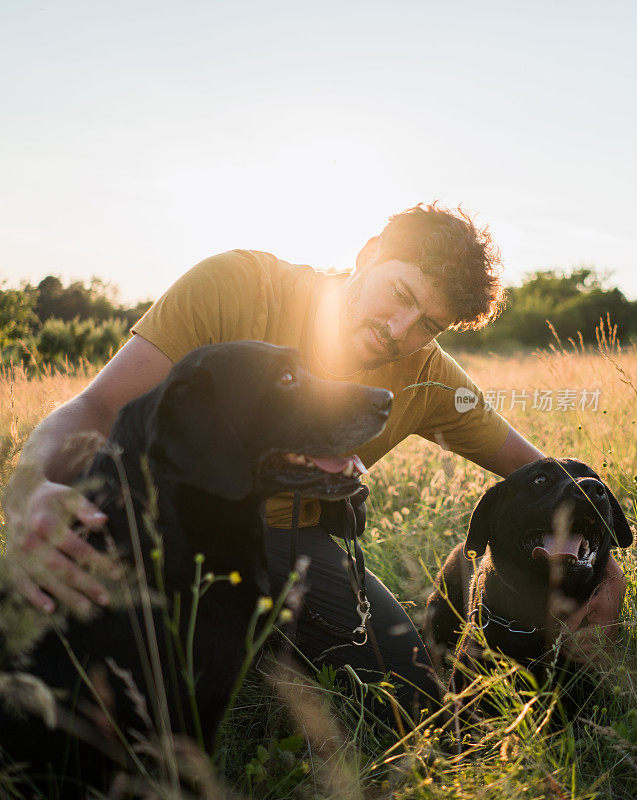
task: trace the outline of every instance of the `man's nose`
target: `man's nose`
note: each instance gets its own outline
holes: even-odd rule
[[[394,341],[399,342],[404,341],[413,325],[418,320],[419,316],[418,311],[412,311],[405,310],[400,313],[394,314],[391,318],[387,320],[387,326]]]

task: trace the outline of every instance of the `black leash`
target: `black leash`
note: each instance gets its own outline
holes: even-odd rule
[[[368,621],[371,617],[370,604],[366,595],[364,555],[358,539],[359,533],[363,532],[365,525],[365,515],[364,504],[370,490],[364,485],[354,496],[337,501],[321,501],[322,511],[320,521],[325,530],[344,540],[346,551],[348,576],[351,588],[357,601],[357,613],[360,619],[360,624],[352,630],[328,622],[304,600],[304,608],[310,623],[326,631],[333,637],[357,646],[366,645],[368,636]],[[298,553],[299,523],[301,494],[295,490],[293,502],[290,557],[291,569],[295,569]]]
[[[298,554],[298,536],[301,496],[299,492],[295,490],[293,497],[292,520],[292,530],[293,534],[291,542],[291,551],[290,558],[292,571],[296,569],[296,565]]]
[[[357,612],[361,623],[351,631],[328,622],[303,599],[304,608],[309,621],[344,642],[340,647],[349,645],[364,646],[367,642],[368,634],[382,671],[386,672],[370,620],[371,616],[370,605],[366,595],[364,556],[357,537],[364,532],[366,519],[365,510],[365,501],[369,495],[369,488],[362,484],[360,489],[353,496],[337,501],[321,501],[321,512],[320,523],[323,528],[345,542],[350,584],[357,602]],[[299,491],[294,491],[293,502],[290,557],[291,555],[291,570],[295,570],[298,554],[299,521],[301,497]],[[308,370],[314,345],[312,333],[318,300],[318,292],[314,292],[309,312],[309,325],[306,329],[306,339],[299,351],[309,354],[307,358]]]

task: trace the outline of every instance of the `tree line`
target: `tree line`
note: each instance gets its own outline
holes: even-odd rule
[[[553,270],[539,270],[529,275],[520,286],[508,288],[505,309],[495,321],[479,331],[450,331],[438,337],[442,346],[456,349],[507,352],[545,347],[554,340],[551,325],[563,343],[571,340],[577,343],[596,344],[596,329],[602,319],[617,327],[617,337],[622,343],[637,342],[637,301],[629,301],[618,288],[605,286],[606,282],[594,268],[581,267],[568,272]]]
[[[0,284],[0,362],[5,365],[20,362],[29,367],[70,363],[77,364],[83,359],[98,365],[104,363],[127,339],[131,325],[151,306],[151,300],[127,307],[119,302],[117,289],[96,277],[87,282],[73,281],[65,285],[58,276],[47,276],[36,285],[26,284],[17,289]],[[540,270],[529,275],[520,286],[509,288],[505,309],[495,321],[480,331],[449,331],[438,338],[443,347],[468,350],[490,350],[504,352],[548,346],[553,337],[548,320],[562,339],[595,343],[595,329],[601,318],[611,320],[622,342],[637,341],[637,301],[630,302],[617,287],[608,287],[595,269],[583,267],[567,272]]]
[[[118,302],[118,289],[96,277],[87,282],[73,281],[65,285],[58,276],[46,276],[38,285],[24,284],[19,290],[0,286],[0,360],[3,365],[20,362],[32,368],[44,365],[68,364],[75,365],[84,359],[94,364],[103,364],[126,341],[130,326],[151,306],[151,301],[141,302],[131,307]]]

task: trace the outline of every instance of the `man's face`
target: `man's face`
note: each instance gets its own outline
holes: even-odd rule
[[[419,350],[452,324],[454,319],[449,302],[439,287],[415,265],[395,259],[379,263],[375,262],[355,272],[344,288],[344,299],[340,319],[340,343],[344,361],[355,369],[376,367]]]

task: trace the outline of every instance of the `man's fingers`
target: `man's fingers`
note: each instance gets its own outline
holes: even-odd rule
[[[87,528],[93,530],[102,527],[107,521],[107,515],[102,512],[92,503],[85,498],[78,495],[81,499],[79,505],[71,509],[78,520]]]
[[[87,616],[94,606],[87,597],[78,592],[54,578],[47,578],[42,581],[43,588],[65,606],[81,616]]]
[[[121,579],[121,570],[118,565],[114,562],[110,556],[97,550],[88,543],[76,531],[68,531],[58,546],[59,550],[79,564],[90,567],[100,574],[105,575],[114,580]]]
[[[57,550],[52,550],[44,560],[43,566],[48,570],[41,578],[40,583],[44,589],[62,602],[73,608],[77,607],[80,612],[88,611],[90,607],[90,600],[101,605],[108,605],[109,597],[103,585],[82,569],[73,561]]]
[[[588,601],[583,604],[583,605],[565,619],[564,623],[568,629],[572,632],[576,631],[580,626],[588,614],[590,609]]]
[[[31,605],[49,612],[54,611],[56,599],[81,613],[89,610],[92,602],[107,606],[109,599],[105,587],[90,573],[94,572],[116,580],[121,577],[121,570],[107,554],[100,552],[88,543],[73,526],[79,522],[85,531],[101,529],[107,521],[107,515],[74,488],[44,480],[30,495],[24,506],[12,521],[12,535],[7,538],[7,547],[16,559],[15,588]]]
[[[563,638],[561,645],[561,652],[576,662],[582,664],[591,662],[600,665],[607,663],[610,644],[617,634],[619,625],[615,624],[602,626],[596,625],[588,625],[577,630],[569,633]]]
[[[32,529],[38,528],[42,538],[47,538],[50,534],[55,532],[55,523],[65,525],[77,518],[88,529],[96,529],[106,524],[107,516],[99,508],[75,489],[61,484],[46,482],[34,492],[30,499],[24,521],[27,526]]]
[[[121,569],[104,554],[98,552],[73,531],[67,531],[65,538],[59,545],[59,549],[45,546],[37,552],[29,565],[27,574],[24,564],[15,577],[15,588],[31,605],[48,613],[52,613],[56,606],[54,599],[81,614],[87,614],[95,603],[104,606],[108,605],[110,598],[104,586],[82,567],[88,565],[102,568],[103,572],[112,577],[121,577]],[[79,565],[78,561],[83,561],[83,566]]]
[[[19,578],[16,579],[15,587],[19,594],[29,602],[34,607],[47,613],[52,613],[55,609],[55,604],[51,597],[41,590],[26,574],[22,574]]]

